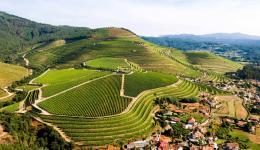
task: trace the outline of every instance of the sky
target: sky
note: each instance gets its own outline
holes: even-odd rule
[[[131,30],[139,35],[152,36],[175,34],[194,34],[225,33],[230,33],[237,32],[254,35],[260,35],[260,0],[0,0],[0,11],[4,11],[22,17],[39,22],[55,25],[68,25],[94,28],[105,27],[123,27]]]

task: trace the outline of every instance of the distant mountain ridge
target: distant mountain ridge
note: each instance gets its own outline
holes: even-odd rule
[[[260,36],[249,35],[240,33],[215,33],[211,34],[199,35],[188,34],[168,35],[164,35],[157,37],[141,37],[144,39],[153,43],[158,44],[164,46],[175,48],[187,51],[192,50],[198,50],[209,51],[221,56],[237,61],[246,61],[259,62],[260,58]]]
[[[184,34],[168,35],[163,35],[159,37],[163,37],[180,38],[186,38],[190,39],[199,38],[203,39],[204,38],[221,39],[230,40],[260,40],[260,36],[250,35],[237,32],[238,33],[216,33],[200,35],[188,34]]]

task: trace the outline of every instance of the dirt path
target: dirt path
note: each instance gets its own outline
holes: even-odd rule
[[[38,83],[33,83],[34,81],[35,80],[44,75],[49,71],[51,70],[49,69],[46,70],[46,71],[39,76],[33,79],[28,83],[33,85],[36,84]]]
[[[21,57],[23,58],[25,62],[25,66],[28,67],[29,65],[29,61],[26,57],[26,56],[28,53],[29,52],[25,52],[25,54]],[[32,75],[33,71],[33,70],[28,68],[28,75]]]
[[[10,93],[7,88],[8,87],[3,88],[3,90],[8,94],[6,96],[2,97],[0,97],[0,100],[3,99],[7,98],[13,95],[14,95],[14,93]]]
[[[125,75],[123,73],[122,76],[121,83],[120,96],[124,96],[124,87],[125,79]]]
[[[38,89],[40,90],[39,95],[39,99],[35,101],[36,102],[32,105],[43,112],[41,113],[44,113],[50,115],[52,115],[46,111],[45,111],[36,105],[39,103],[51,98],[59,95],[74,89],[86,84],[100,79],[108,77],[114,75],[112,74],[108,74],[110,75],[101,76],[103,77],[96,78],[92,80],[87,81],[77,85],[65,90],[60,92],[48,97],[44,98],[42,98],[42,87],[45,87],[43,86],[40,88]]]
[[[71,139],[67,136],[66,136],[64,132],[63,132],[56,126],[50,123],[48,123],[37,117],[32,117],[38,121],[51,127],[59,133],[63,139],[67,142],[71,142]]]
[[[28,66],[29,66],[29,61],[26,57],[27,53],[26,53],[22,56],[25,62],[25,65]]]

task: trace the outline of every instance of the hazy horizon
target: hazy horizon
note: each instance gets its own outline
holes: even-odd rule
[[[230,0],[222,0],[216,1],[210,0],[206,1],[200,0],[157,0],[159,1],[151,0],[152,1],[145,0],[140,2],[136,0],[127,0],[123,1],[117,0],[101,0],[97,1],[81,0],[70,1],[68,0],[58,0],[54,1],[48,0],[26,0],[22,1],[14,0],[1,0],[0,10],[8,13],[29,19],[37,22],[55,25],[65,25],[87,27],[93,28],[108,27],[123,27],[129,29],[139,35],[148,36],[155,36],[177,34],[192,34],[199,35],[215,33],[239,33],[260,36],[260,30],[258,30],[260,23],[259,17],[260,15],[260,1],[254,0],[245,1],[241,0],[234,1]]]

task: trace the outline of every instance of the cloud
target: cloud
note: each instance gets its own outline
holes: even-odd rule
[[[141,1],[135,0],[99,0],[95,1],[87,0],[33,0],[1,0],[0,10],[1,10],[37,21],[57,25],[65,25],[84,26],[94,28],[112,26],[128,28],[140,35],[154,35],[173,34],[184,33],[203,34],[217,32],[241,32],[251,34],[260,35],[260,30],[258,30],[260,23],[259,17],[260,15],[260,1],[256,0],[235,0],[217,0],[219,1],[211,0],[145,0]]]

